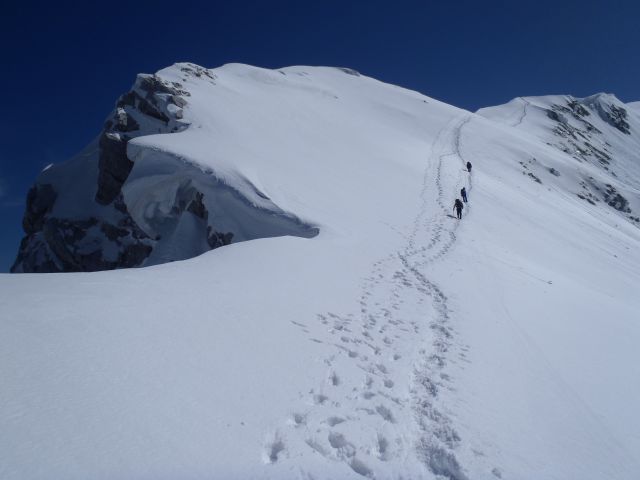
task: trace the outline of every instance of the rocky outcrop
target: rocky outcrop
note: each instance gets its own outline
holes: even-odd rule
[[[189,126],[182,122],[182,109],[187,103],[188,93],[156,76],[143,74],[138,76],[132,89],[120,97],[113,112],[106,121],[97,141],[97,152],[85,161],[97,163],[97,178],[94,198],[78,198],[79,202],[95,202],[96,206],[87,205],[87,211],[92,213],[86,216],[68,215],[64,211],[53,212],[60,195],[73,196],[74,192],[56,190],[55,180],[48,182],[48,177],[64,176],[65,164],[55,166],[44,172],[28,193],[23,225],[25,234],[11,272],[46,272],[91,271],[141,266],[150,254],[157,240],[147,235],[130,216],[121,191],[134,165],[127,155],[127,146],[130,139],[149,134],[177,132]]]
[[[128,142],[131,137],[117,133],[107,131],[102,133],[99,140],[99,146],[100,150],[99,159],[99,168],[98,187],[95,200],[102,205],[107,205],[111,203],[121,191],[122,186],[126,180],[133,166],[133,162],[128,159],[126,151]]]
[[[353,69],[344,67],[337,67],[337,69],[349,75],[355,76],[358,77],[362,75],[357,71]]]
[[[280,235],[314,236],[318,231],[281,210],[251,184],[244,192],[213,176],[212,172],[186,160],[179,155],[145,146],[145,142],[131,142],[141,136],[176,133],[189,127],[183,112],[192,97],[184,85],[197,82],[216,89],[216,76],[208,70],[193,64],[177,64],[169,78],[182,81],[167,80],[160,75],[139,75],[132,89],[120,97],[96,140],[76,157],[43,171],[29,192],[23,222],[25,234],[11,272],[74,272],[136,267],[186,259],[237,241]]]
[[[102,205],[109,205],[118,195],[134,164],[127,156],[127,145],[130,140],[138,136],[151,133],[174,132],[185,128],[186,124],[181,123],[182,109],[187,103],[184,98],[188,93],[154,75],[139,75],[133,89],[119,98],[114,112],[107,122],[99,140],[99,169],[98,188],[95,199]],[[167,106],[171,104],[179,108],[173,110],[173,114]]]
[[[627,112],[625,108],[617,106],[614,104],[601,101],[597,101],[592,104],[601,118],[606,122],[614,127],[618,130],[628,135],[630,134],[630,126],[627,120]]]
[[[152,251],[154,242],[140,229],[130,217],[120,195],[114,203],[114,210],[119,213],[117,222],[111,223],[106,219],[91,216],[85,219],[68,219],[44,214],[38,218],[37,227],[22,240],[19,253],[12,270],[14,272],[60,272],[105,270],[138,266],[145,260]],[[117,217],[111,211],[110,217]]]
[[[568,96],[565,104],[553,104],[550,109],[546,109],[546,115],[555,122],[553,133],[567,141],[558,145],[560,149],[577,159],[583,161],[595,160],[607,170],[612,161],[612,154],[609,150],[607,142],[598,138],[604,134],[587,119],[593,112],[608,124],[626,134],[630,133],[630,127],[626,120],[627,114],[625,109],[614,104],[612,100],[608,100],[606,95],[596,95],[580,100]]]
[[[617,191],[615,187],[610,184],[605,184],[606,189],[604,193],[604,199],[607,204],[612,207],[621,212],[626,213],[631,213],[628,200]]]
[[[32,234],[42,229],[47,215],[51,212],[57,196],[56,192],[51,184],[44,184],[40,185],[36,184],[29,191],[27,195],[26,208],[22,223],[24,231],[28,234]]]
[[[580,162],[589,162],[604,170],[603,174],[609,181],[618,183],[619,179],[626,174],[625,168],[618,170],[614,150],[610,144],[611,136],[618,136],[620,132],[626,135],[632,135],[627,111],[619,100],[609,94],[598,94],[582,99],[566,97],[564,103],[553,103],[545,111],[546,116],[552,120],[552,132],[559,138],[559,142],[554,145]],[[606,205],[634,221],[630,202],[620,190],[606,181],[598,181],[589,175],[580,182],[580,190],[576,193],[577,197],[595,206],[599,204]]]

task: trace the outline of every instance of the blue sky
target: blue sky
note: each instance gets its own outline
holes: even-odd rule
[[[21,220],[26,192],[40,170],[49,163],[65,161],[98,134],[117,97],[131,86],[137,72],[151,73],[178,61],[191,61],[211,68],[233,61],[271,68],[302,64],[352,67],[367,75],[419,91],[430,96],[467,109],[503,103],[516,96],[561,93],[585,96],[602,91],[613,92],[623,101],[640,100],[640,27],[640,2],[630,1],[377,1],[205,1],[199,2],[158,0],[129,2],[18,2],[3,6],[0,27],[2,112],[0,119],[0,221],[4,232],[0,239],[0,271],[7,271],[16,254],[21,235]]]

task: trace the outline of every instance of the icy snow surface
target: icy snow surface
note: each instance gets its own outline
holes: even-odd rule
[[[555,122],[546,112],[570,97],[525,98],[474,114],[415,93],[337,68],[293,67],[274,71],[233,64],[210,71],[211,76],[185,78],[181,63],[158,73],[165,80],[182,82],[192,94],[183,114],[190,127],[179,133],[137,137],[128,147],[136,162],[127,195],[143,198],[153,177],[139,174],[167,156],[184,159],[185,171],[208,171],[258,205],[270,202],[320,229],[317,238],[279,237],[236,243],[188,260],[145,268],[94,273],[0,275],[0,479],[227,479],[232,478],[377,479],[640,479],[640,361],[640,230],[631,218],[640,210],[638,151],[640,113],[629,105],[631,134],[622,133],[591,112],[588,119],[602,134],[574,136],[598,149],[606,147],[612,160],[604,166],[594,150],[577,155],[569,139],[553,133]],[[627,199],[631,214],[608,205],[601,198],[608,182]],[[461,222],[453,218],[452,203],[464,185],[470,194]],[[157,157],[136,156],[136,149],[159,152]],[[144,222],[145,211],[133,212],[136,221]],[[474,163],[471,175],[463,167],[467,161]],[[575,128],[585,124],[571,117]]]

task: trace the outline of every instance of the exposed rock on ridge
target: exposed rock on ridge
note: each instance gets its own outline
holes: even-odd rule
[[[234,202],[245,205],[242,209],[259,211],[224,223],[228,225],[240,225],[263,217],[265,223],[273,225],[268,236],[299,233],[303,236],[312,236],[318,231],[304,225],[293,217],[283,213],[263,212],[242,199],[238,193],[228,194],[229,190],[208,173],[184,164],[182,160],[152,151],[136,153],[147,163],[163,162],[164,182],[155,188],[164,189],[167,206],[157,209],[155,198],[136,198],[137,216],[131,214],[131,204],[123,190],[137,162],[129,149],[131,140],[148,135],[176,133],[188,128],[190,122],[184,121],[184,110],[191,95],[183,82],[207,82],[214,87],[216,76],[208,70],[193,64],[177,64],[173,69],[179,69],[181,82],[168,80],[158,75],[138,74],[132,89],[120,97],[96,140],[77,156],[68,161],[51,167],[42,172],[28,194],[23,226],[25,233],[12,272],[53,272],[92,271],[134,267],[188,258],[238,240],[260,237],[256,232],[239,236],[212,223],[224,218],[227,203],[217,200],[216,189],[222,188],[227,192],[219,198],[235,198]],[[152,218],[145,217],[148,208],[156,209]],[[175,248],[176,243],[188,245],[184,248]],[[215,219],[209,214],[215,208]],[[176,189],[172,197],[171,188]]]

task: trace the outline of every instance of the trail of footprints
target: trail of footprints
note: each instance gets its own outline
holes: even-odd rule
[[[444,192],[463,184],[462,171],[454,161],[453,168],[444,164],[445,157],[456,154],[463,165],[459,143],[460,131],[469,119],[457,119],[457,124],[445,127],[434,141],[433,150],[437,162],[430,162],[424,176],[420,208],[404,248],[376,262],[362,286],[358,312],[341,315],[330,312],[317,315],[317,320],[328,333],[324,339],[309,337],[312,342],[332,343],[335,352],[323,361],[328,369],[324,382],[304,395],[303,403],[287,422],[292,431],[288,435],[292,442],[304,442],[309,449],[329,460],[344,463],[357,475],[370,478],[403,478],[399,468],[406,466],[408,476],[417,469],[414,461],[435,475],[452,480],[467,479],[453,452],[461,440],[447,415],[437,404],[439,392],[450,385],[451,378],[444,370],[455,347],[461,360],[467,347],[455,343],[453,330],[449,325],[449,310],[446,296],[439,287],[425,276],[426,267],[444,256],[455,242],[457,222],[447,222]],[[275,463],[286,446],[281,436],[275,435],[265,448],[267,463]],[[393,470],[384,466],[392,458],[400,458]],[[308,326],[294,321],[297,327],[308,333]],[[443,179],[443,170],[458,172]],[[305,477],[315,478],[309,470]],[[357,384],[353,384],[353,378],[361,378]]]

